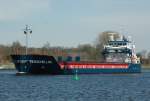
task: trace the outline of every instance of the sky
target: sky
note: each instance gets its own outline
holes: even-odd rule
[[[0,44],[11,45],[15,41],[19,41],[23,45],[25,45],[25,36],[23,33],[26,24],[28,24],[34,33],[29,35],[29,47],[42,47],[45,43],[49,42],[51,47],[53,46],[76,47],[81,44],[93,44],[100,33],[106,31],[116,31],[126,36],[131,36],[136,46],[137,51],[150,50],[150,45],[147,44],[150,43],[150,4],[150,0],[0,0]]]

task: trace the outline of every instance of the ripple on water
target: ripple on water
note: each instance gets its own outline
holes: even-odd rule
[[[149,101],[150,99],[150,72],[144,72],[140,74],[110,74],[88,75],[79,75],[80,80],[75,80],[73,79],[73,75],[58,75],[54,76],[48,75],[32,75],[18,76],[14,75],[15,71],[0,71],[0,97],[1,101]]]

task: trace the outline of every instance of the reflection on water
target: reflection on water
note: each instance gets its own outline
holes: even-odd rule
[[[113,74],[83,75],[79,75],[80,80],[74,80],[74,76],[72,75],[57,75],[53,76],[49,75],[32,75],[16,76],[15,73],[17,71],[11,70],[1,70],[0,73],[0,100],[3,101],[150,101],[150,70],[143,70],[141,74]]]

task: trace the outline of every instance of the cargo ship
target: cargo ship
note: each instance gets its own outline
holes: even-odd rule
[[[91,74],[110,73],[140,73],[141,71],[141,67],[140,60],[136,55],[135,50],[135,46],[131,40],[128,38],[123,37],[125,36],[120,36],[120,38],[116,40],[115,40],[113,35],[111,34],[107,43],[103,46],[103,50],[102,53],[104,57],[104,61],[102,62],[96,62],[84,61],[80,60],[80,57],[76,57],[74,62],[70,59],[71,60],[66,61],[59,59],[55,59],[57,58],[53,56],[43,55],[37,55],[33,54],[19,55],[20,54],[11,55],[13,62],[18,72],[18,73],[35,74],[54,74],[54,75],[58,74],[62,75],[63,74],[76,74],[74,73],[83,74]],[[72,57],[67,57],[70,58]]]

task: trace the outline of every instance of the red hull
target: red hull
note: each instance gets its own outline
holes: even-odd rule
[[[65,68],[70,69],[78,68],[81,69],[126,69],[130,66],[128,64],[124,63],[96,63],[92,62],[94,63],[88,62],[63,62],[59,63],[59,64],[62,70],[63,69]]]

